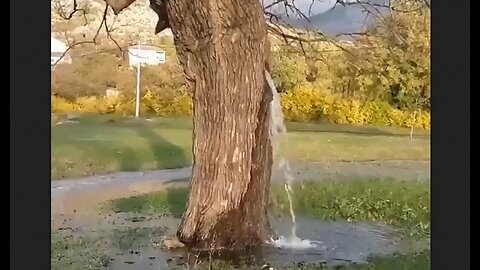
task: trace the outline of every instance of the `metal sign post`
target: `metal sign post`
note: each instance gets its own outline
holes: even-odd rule
[[[137,64],[137,73],[136,92],[136,102],[135,117],[139,118],[140,102],[140,76],[141,68],[140,61],[138,61]],[[140,42],[138,45],[138,53],[140,50]]]
[[[140,93],[141,67],[143,65],[157,65],[165,63],[166,59],[164,51],[157,47],[145,45],[142,47],[140,41],[137,46],[133,46],[129,48],[129,60],[131,68],[136,68],[136,96],[135,117],[138,118],[140,113],[140,103],[141,97]]]

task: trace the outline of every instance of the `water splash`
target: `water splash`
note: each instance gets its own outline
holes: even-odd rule
[[[277,239],[272,241],[271,244],[275,247],[279,248],[296,249],[307,249],[318,248],[321,243],[320,241],[313,241],[306,239],[301,239],[297,237],[289,237],[281,236]]]
[[[296,232],[297,226],[295,213],[293,207],[293,201],[292,194],[293,196],[292,183],[294,179],[288,162],[285,158],[280,156],[278,162],[278,167],[285,177],[285,189],[289,203],[289,210],[292,221],[292,226],[291,235],[288,237],[281,236],[278,240],[272,240],[272,244],[278,247],[301,248],[307,248],[316,247],[317,245],[311,241],[307,240],[303,240],[298,237]],[[281,106],[279,95],[269,72],[265,70],[265,78],[272,92],[272,98],[270,112],[271,113],[270,124],[270,137],[272,145],[274,157],[277,155],[280,148],[281,139],[286,135],[287,131],[284,121],[284,117]]]

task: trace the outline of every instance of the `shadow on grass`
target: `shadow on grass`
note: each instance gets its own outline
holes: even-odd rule
[[[126,148],[121,151],[122,154],[119,157],[118,163],[121,171],[136,171],[140,169],[142,164],[140,160],[136,154],[132,149]]]
[[[52,179],[87,176],[116,171],[137,171],[151,169],[169,169],[187,166],[192,163],[190,157],[186,155],[184,149],[170,142],[155,131],[156,125],[141,122],[135,123],[127,123],[116,121],[107,123],[108,119],[103,117],[88,119],[88,121],[69,125],[61,125],[52,127],[52,166],[51,171]],[[131,132],[137,133],[132,136]]]
[[[185,154],[184,150],[180,147],[170,142],[164,138],[154,131],[154,127],[147,124],[143,126],[136,128],[137,133],[148,142],[149,145],[154,158],[156,167],[159,168],[171,169],[174,168],[183,167],[189,165],[190,161]],[[165,166],[166,163],[169,166]]]
[[[154,160],[154,167],[158,169],[171,169],[187,166],[191,163],[187,158],[182,148],[170,142],[154,131],[154,126],[144,123],[140,123],[133,127],[139,136],[146,140],[148,144]],[[142,170],[142,163],[139,157],[139,153],[131,149],[123,149],[121,157],[119,161],[119,169],[122,171],[138,171]]]

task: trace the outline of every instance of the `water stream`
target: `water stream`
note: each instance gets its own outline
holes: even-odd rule
[[[284,117],[280,101],[280,97],[269,72],[265,70],[265,78],[272,92],[272,97],[270,112],[270,138],[272,145],[274,158],[274,162],[277,162],[279,171],[282,173],[285,181],[285,189],[289,203],[289,210],[292,222],[291,234],[288,236],[280,236],[278,239],[272,240],[272,244],[277,247],[288,248],[315,248],[320,243],[301,239],[297,235],[297,226],[295,212],[293,208],[293,191],[291,187],[294,179],[290,166],[287,160],[279,153],[281,140],[285,137],[287,130],[284,121]]]

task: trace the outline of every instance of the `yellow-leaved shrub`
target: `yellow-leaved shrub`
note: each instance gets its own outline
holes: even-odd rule
[[[166,90],[162,92],[156,92],[147,90],[145,95],[142,101],[144,102],[149,111],[159,116],[189,116],[192,114],[192,110],[193,106],[191,97],[188,94],[183,88],[179,90]]]
[[[99,97],[95,96],[85,97],[78,97],[73,101],[69,101],[52,95],[51,100],[51,113],[61,113],[76,112],[106,114],[117,114],[125,116],[135,114],[135,99],[127,96],[109,97]],[[185,92],[180,92],[167,94],[155,92],[147,90],[140,103],[140,112],[144,114],[151,114],[161,116],[188,116],[192,114],[192,98]]]
[[[308,86],[300,86],[288,91],[281,93],[281,104],[286,121],[299,122],[320,121],[343,124],[376,125],[410,127],[430,129],[430,113],[426,111],[404,111],[394,108],[386,102],[379,100],[363,101],[339,96]],[[135,114],[135,99],[127,96],[121,96],[109,98],[105,97],[80,97],[72,101],[53,96],[51,96],[51,113],[66,113],[76,111],[89,113],[131,115]],[[160,116],[192,116],[192,99],[185,89],[176,90],[154,91],[147,89],[141,101],[140,112]]]
[[[408,127],[412,126],[419,128],[430,129],[430,113],[426,111],[418,111],[416,112],[404,111],[394,108],[386,102],[380,100],[364,101],[344,98],[309,86],[297,87],[290,91],[281,93],[281,103],[286,121],[300,122],[304,122],[321,120],[333,123],[345,124],[376,125]]]
[[[55,96],[51,96],[51,112],[54,113],[59,113],[72,112],[76,110],[74,103],[71,102],[66,99],[59,97]]]

